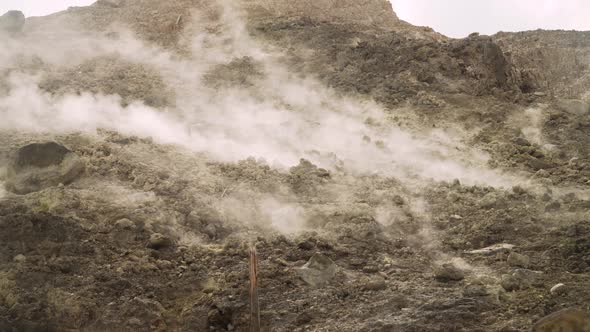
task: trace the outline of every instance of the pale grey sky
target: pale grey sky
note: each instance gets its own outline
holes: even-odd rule
[[[464,37],[473,32],[479,32],[483,34],[491,34],[501,31],[514,31],[531,30],[539,28],[549,29],[582,30],[590,30],[590,20],[587,15],[590,11],[590,0],[390,0],[400,18],[413,24],[429,26],[446,35],[453,37]],[[45,15],[65,9],[70,6],[79,6],[92,4],[96,0],[0,0],[0,14],[12,9],[22,10],[26,16],[34,16]]]
[[[590,30],[590,20],[588,14],[590,10],[590,0],[585,0],[390,0],[399,17],[404,20],[416,25],[429,26],[446,35],[453,37],[464,37],[473,32],[479,32],[483,34],[493,34],[499,31],[518,31],[539,29]]]
[[[97,0],[0,0],[0,15],[1,15],[9,10],[21,10],[27,17],[32,16],[41,16],[64,10],[71,6],[82,6],[89,5],[95,2]]]

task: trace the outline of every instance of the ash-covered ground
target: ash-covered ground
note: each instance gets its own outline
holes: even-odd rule
[[[257,247],[262,331],[588,331],[590,303],[590,64],[590,33],[539,31],[453,39],[399,20],[386,0],[326,2],[300,1],[101,0],[89,7],[74,8],[46,17],[28,18],[11,11],[0,19],[0,331],[249,331],[249,248]]]

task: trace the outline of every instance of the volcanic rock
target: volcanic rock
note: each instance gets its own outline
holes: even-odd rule
[[[54,142],[47,142],[45,143],[36,143],[25,146],[19,149],[9,165],[7,173],[7,181],[6,186],[8,190],[18,194],[26,194],[38,191],[61,184],[68,184],[76,180],[84,170],[85,166],[83,161],[74,153],[62,145]]]

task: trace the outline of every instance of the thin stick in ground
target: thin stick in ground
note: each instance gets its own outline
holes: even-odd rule
[[[257,262],[257,254],[255,246],[251,246],[250,251],[250,332],[260,332],[260,314],[258,296],[258,290],[257,273],[258,269]]]

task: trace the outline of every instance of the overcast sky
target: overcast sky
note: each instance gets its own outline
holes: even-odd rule
[[[479,32],[483,34],[491,34],[501,31],[514,31],[531,30],[539,28],[549,29],[582,30],[590,30],[590,0],[391,0],[395,10],[400,18],[416,25],[430,26],[439,32],[452,37],[464,37],[473,32]],[[23,11],[26,16],[35,16],[44,15],[65,9],[70,6],[89,5],[96,0],[0,0],[0,12],[4,13],[8,10],[15,9]]]
[[[478,32],[482,34],[493,34],[499,31],[518,31],[539,29],[590,30],[590,0],[391,0],[395,10],[400,18],[416,25],[430,26],[439,32],[452,37],[464,37],[473,32]]]
[[[94,3],[97,0],[0,0],[0,15],[9,10],[20,10],[27,16],[40,16],[49,14],[66,9],[71,6],[82,6]]]

